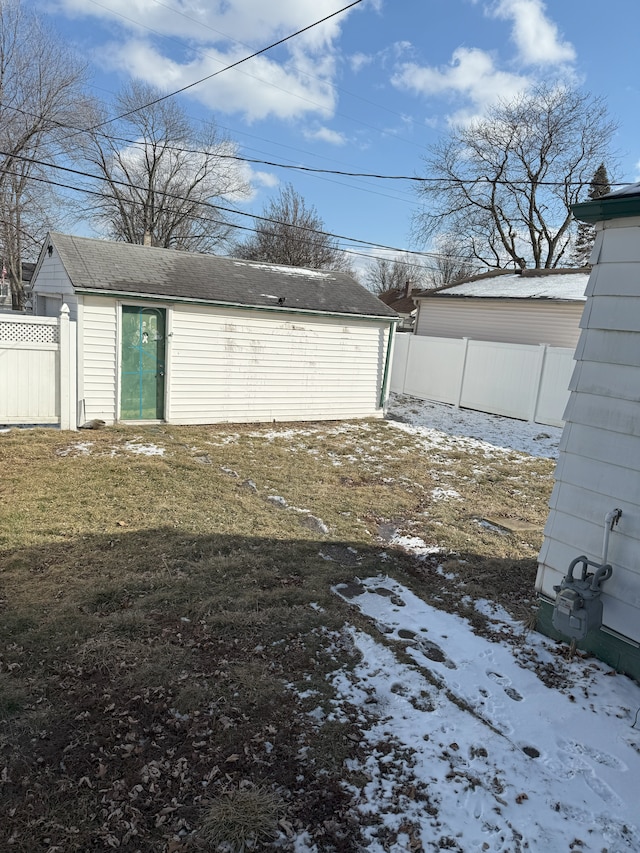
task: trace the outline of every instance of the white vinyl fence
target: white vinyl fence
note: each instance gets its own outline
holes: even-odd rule
[[[0,424],[57,424],[62,429],[76,430],[76,322],[69,320],[69,308],[63,304],[59,318],[38,317],[0,312]]]
[[[471,409],[549,425],[562,426],[564,410],[569,398],[569,383],[573,369],[574,350],[569,348],[527,345],[448,338],[397,334],[391,376],[391,391]]]

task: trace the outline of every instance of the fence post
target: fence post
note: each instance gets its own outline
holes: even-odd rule
[[[534,423],[536,419],[542,384],[543,374],[548,344],[540,344],[536,374],[532,397],[532,406],[529,414],[528,421]]]
[[[69,306],[64,302],[60,310],[59,322],[59,377],[60,399],[60,430],[76,430],[77,426],[76,419],[76,394],[75,335],[71,335],[76,324],[71,324]]]
[[[469,338],[463,337],[464,349],[457,393],[455,407],[459,408],[461,403],[463,391],[464,380],[466,369],[467,357],[469,345]]]

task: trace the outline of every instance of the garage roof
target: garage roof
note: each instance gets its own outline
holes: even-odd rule
[[[182,301],[255,307],[389,318],[397,318],[397,314],[346,273],[329,270],[322,271],[263,263],[212,255],[198,254],[126,243],[74,236],[51,231],[43,250],[47,251],[49,244],[55,248],[76,292],[150,297],[173,301]]]

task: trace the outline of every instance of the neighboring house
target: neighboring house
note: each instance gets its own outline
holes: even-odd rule
[[[346,274],[332,271],[316,271],[51,233],[45,242],[33,276],[34,313],[43,316],[57,316],[64,302],[69,306],[71,320],[77,320],[77,392],[79,421],[163,421],[186,424],[334,419],[382,416],[397,315]]]
[[[521,344],[547,344],[551,346],[574,348],[578,340],[580,319],[584,306],[588,272],[584,269],[529,269],[520,271],[494,271],[434,290],[419,291],[414,297],[418,308],[414,334],[438,337],[459,338]]]
[[[381,301],[396,312],[402,318],[398,329],[404,331],[413,330],[416,313],[416,306],[413,298],[413,294],[419,292],[419,288],[413,288],[411,282],[407,282],[404,288],[398,289],[396,288],[385,291],[377,296]]]
[[[605,517],[616,508],[623,511],[617,526],[608,532],[607,562],[613,567],[612,576],[602,584],[603,628],[589,633],[577,646],[593,651],[610,665],[640,679],[640,183],[573,207],[576,218],[596,225],[597,230],[584,314],[563,433],[536,584],[541,599],[539,629],[558,637],[551,624],[556,591],[572,560],[581,555],[601,564],[605,547]]]

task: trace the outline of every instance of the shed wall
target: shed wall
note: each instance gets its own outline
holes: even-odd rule
[[[185,424],[301,420],[340,419],[382,416],[383,411],[379,406],[389,334],[388,321],[343,320],[212,307],[175,305],[167,306],[168,347],[166,364],[167,394],[165,415],[168,422]],[[110,297],[84,296],[82,305],[81,382],[82,393],[80,421],[100,418],[109,423],[118,419],[119,367],[118,302]]]
[[[172,315],[170,394],[168,420],[178,423],[244,422],[357,418],[383,415],[379,406],[390,323],[290,315],[229,309],[175,306]]]
[[[81,313],[78,367],[79,371],[80,423],[87,420],[99,419],[111,424],[117,419],[118,367],[119,362],[117,325],[118,307],[115,299],[90,296],[83,296]]]
[[[542,343],[554,346],[574,349],[579,337],[579,324],[584,306],[584,302],[557,302],[525,299],[517,300],[432,296],[420,300],[415,334],[419,335],[456,338],[467,337],[476,340],[536,345]]]
[[[587,290],[588,300],[582,321],[582,330],[576,351],[576,367],[570,384],[571,394],[565,414],[566,426],[563,434],[543,546],[539,558],[537,589],[546,598],[555,599],[554,584],[559,584],[573,558],[583,554],[599,563],[602,558],[605,515],[616,507],[624,514],[609,539],[608,560],[613,566],[613,574],[603,587],[604,626],[636,643],[640,642],[640,461],[640,419],[638,415],[640,380],[640,226],[636,222],[623,229],[619,221],[601,231],[596,245],[597,265],[592,272]]]

